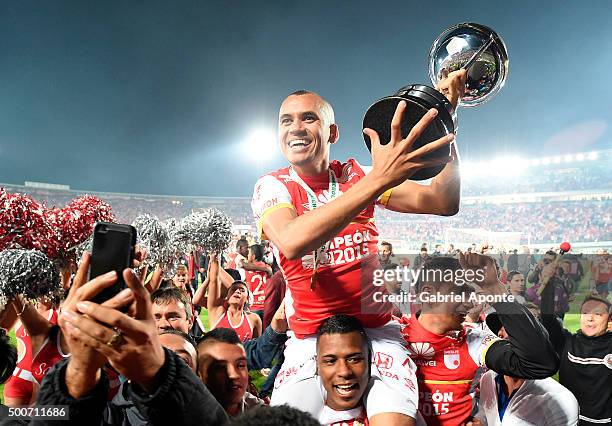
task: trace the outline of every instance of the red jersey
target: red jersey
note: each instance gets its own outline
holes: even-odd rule
[[[228,254],[228,258],[226,266],[227,269],[236,269],[236,256],[239,254],[235,252],[233,252]]]
[[[380,288],[373,286],[372,271],[380,266],[377,253],[378,231],[373,222],[376,203],[372,203],[357,215],[352,222],[318,250],[309,253],[298,259],[290,260],[274,246],[274,250],[287,285],[285,308],[290,328],[299,337],[314,334],[325,319],[331,315],[341,313],[357,317],[365,327],[379,327],[391,320],[391,306],[379,302],[374,295]],[[262,227],[267,214],[280,208],[291,208],[299,215],[306,214],[311,210],[325,204],[345,192],[365,176],[365,172],[355,159],[349,159],[345,164],[335,160],[330,163],[329,173],[321,177],[300,176],[291,168],[284,168],[261,177],[255,185],[252,206],[260,235],[263,239]],[[310,282],[316,265],[316,276],[314,285]]]
[[[465,328],[461,331],[445,335],[437,335],[423,328],[416,316],[401,318],[402,333],[407,343],[410,356],[417,366],[416,374],[419,384],[419,410],[428,425],[460,425],[465,423],[471,415],[473,402],[470,391],[478,369],[485,366],[485,355],[491,344],[500,339],[489,331],[475,328]]]
[[[253,296],[253,302],[250,308],[253,311],[264,311],[265,291],[267,275],[264,271],[253,271],[245,270],[245,282],[247,283],[249,290]],[[265,267],[267,265],[263,262],[254,262],[255,266]]]
[[[596,281],[599,283],[605,283],[609,282],[612,278],[612,257],[608,257],[607,260],[604,256],[599,256],[596,260]]]
[[[18,347],[18,362],[12,376],[5,385],[5,395],[12,397],[17,397],[24,398],[33,393],[32,383],[36,383],[36,379],[32,376],[32,349],[30,337],[27,331],[20,321],[15,333]],[[47,314],[47,320],[53,325],[57,324],[57,320],[58,314],[56,309],[50,309]]]
[[[70,353],[66,354],[62,352],[60,344],[60,331],[59,326],[56,325],[51,328],[47,337],[41,347],[36,354],[33,355],[32,362],[32,374],[38,385],[41,384],[44,376],[50,368],[51,368],[61,360],[70,356]]]
[[[248,317],[247,313],[243,312],[240,323],[235,327],[230,323],[228,315],[226,310],[216,323],[211,327],[211,330],[217,328],[224,328],[233,329],[237,334],[241,341],[244,342],[253,338],[253,328],[251,323]]]

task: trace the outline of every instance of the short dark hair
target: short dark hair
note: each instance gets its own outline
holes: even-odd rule
[[[395,263],[389,263],[383,267],[383,270],[394,270],[399,267],[399,265]]]
[[[268,406],[263,405],[245,411],[239,416],[232,420],[228,425],[235,426],[248,426],[252,425],[267,426],[283,426],[287,425],[298,426],[320,426],[320,424],[311,414],[289,406],[290,405]]]
[[[7,331],[0,327],[0,384],[5,383],[12,375],[16,367],[17,363],[17,352],[16,347],[12,345],[8,336],[6,332]]]
[[[386,241],[383,241],[381,244],[381,245],[388,246],[391,251],[392,251],[393,247],[392,244]]]
[[[590,294],[585,297],[585,298],[581,304],[581,309],[583,305],[589,301],[596,301],[604,304],[607,308],[608,313],[610,314],[612,305],[608,300],[598,295],[594,294]]]
[[[256,261],[263,261],[264,255],[264,253],[263,246],[259,244],[254,244],[250,246],[250,249],[254,256]]]
[[[235,281],[239,281],[241,280],[241,276],[239,271],[238,270],[229,268],[225,268],[225,270]]]
[[[247,295],[247,300],[244,307],[247,311],[249,307],[250,309],[250,297],[251,293],[248,286],[245,282],[241,280],[238,280],[233,282],[227,290],[226,299],[227,301],[234,291],[236,291],[236,288],[241,286],[245,288]]]
[[[172,286],[173,287],[161,288],[154,291],[151,295],[151,299],[152,303],[157,304],[164,305],[168,304],[173,301],[180,302],[184,303],[187,320],[190,320],[193,314],[191,308],[191,302],[187,296],[183,291],[176,287]]]
[[[513,271],[508,272],[507,277],[507,282],[509,283],[513,278],[515,276],[519,274],[522,274],[522,272],[515,270],[511,270]]]
[[[545,255],[547,255],[555,257],[557,256],[557,253],[556,252],[552,250],[549,250],[545,252]]]
[[[331,334],[347,334],[353,332],[360,332],[367,344],[368,340],[365,331],[360,321],[356,318],[352,316],[344,314],[338,314],[329,317],[322,323],[317,332],[317,341],[322,335]]]
[[[241,246],[247,246],[249,245],[248,240],[244,238],[240,238],[236,243],[236,249],[237,249]]]
[[[197,345],[195,340],[190,335],[179,330],[173,329],[164,329],[163,331],[158,334],[160,335],[171,334],[176,335],[181,337],[194,347],[194,349],[195,349]]]
[[[233,329],[223,328],[216,328],[206,333],[199,339],[197,343],[197,347],[199,347],[203,344],[207,342],[219,342],[231,344],[242,344],[241,340],[237,334]]]
[[[436,257],[428,258],[424,263],[416,284],[416,290],[421,291],[422,286],[426,283],[431,283],[437,288],[443,282],[431,282],[427,277],[436,276],[435,272],[440,270],[440,276],[444,276],[446,271],[453,271],[453,276],[455,275],[455,271],[462,269],[461,265],[458,259],[450,256],[438,256]],[[435,273],[427,273],[432,270]]]

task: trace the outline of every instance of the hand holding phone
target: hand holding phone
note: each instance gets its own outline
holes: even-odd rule
[[[117,274],[117,281],[114,285],[103,290],[91,300],[96,303],[100,304],[113,297],[126,287],[122,272],[127,268],[131,268],[134,260],[136,240],[136,230],[132,225],[117,224],[105,222],[98,222],[95,226],[94,230],[93,245],[88,280],[114,270]]]

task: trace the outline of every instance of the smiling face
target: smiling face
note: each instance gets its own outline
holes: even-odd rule
[[[334,123],[333,111],[327,102],[316,94],[308,93],[299,95],[291,95],[285,99],[280,108],[278,131],[280,148],[287,161],[301,172],[308,174],[320,172],[327,168],[329,161],[329,147],[331,143],[335,143],[338,137],[337,127]]]
[[[240,344],[233,344],[224,342],[212,341],[198,346],[198,375],[213,395],[226,410],[241,403],[246,391],[248,384],[248,375],[246,353],[244,347]]]
[[[606,332],[608,326],[608,322],[610,318],[607,306],[602,302],[595,300],[589,300],[582,304],[580,320],[581,330],[583,334],[589,337],[594,337],[602,335]]]
[[[317,349],[317,370],[327,394],[326,405],[331,408],[338,411],[348,410],[357,407],[360,403],[367,386],[369,378],[367,343],[362,335],[357,331],[341,334],[323,334],[318,338]]]

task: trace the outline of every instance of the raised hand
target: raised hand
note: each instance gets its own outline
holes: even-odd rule
[[[74,322],[77,318],[76,309],[77,304],[92,298],[104,289],[114,284],[117,279],[115,272],[109,272],[86,283],[90,260],[90,254],[85,252],[67,297],[62,306],[58,321],[63,334],[63,338],[69,349],[71,356],[66,373],[66,380],[69,393],[76,398],[86,393],[94,387],[99,377],[99,370],[107,361],[106,357],[97,351],[81,337],[79,330],[75,327]],[[130,304],[133,300],[131,291],[127,289],[102,304],[109,309],[120,308]]]
[[[467,71],[462,69],[459,70],[454,71],[447,75],[444,79],[440,80],[436,86],[436,89],[446,96],[449,101],[455,110],[459,100],[464,95],[467,76]]]
[[[505,293],[505,287],[498,281],[497,268],[494,259],[488,256],[476,253],[465,253],[459,252],[459,261],[463,269],[467,271],[472,271],[473,280],[474,284],[478,285],[484,294],[501,294]]]
[[[454,138],[454,134],[449,134],[418,149],[412,150],[413,144],[436,117],[439,112],[434,108],[430,109],[410,131],[406,138],[402,138],[401,129],[401,124],[407,105],[405,101],[400,101],[397,107],[391,123],[391,139],[388,144],[382,146],[378,133],[372,129],[367,128],[362,131],[370,137],[373,166],[372,172],[382,180],[385,190],[394,187],[402,183],[419,170],[423,168],[435,167],[450,162],[453,157],[448,157],[440,159],[424,159],[423,157],[428,154],[450,144]]]
[[[88,345],[104,356],[117,371],[143,388],[151,394],[156,388],[155,377],[165,361],[165,354],[159,340],[152,312],[152,306],[149,294],[141,282],[129,268],[122,273],[125,281],[134,300],[132,308],[133,317],[107,306],[89,302],[81,302],[76,305],[79,312],[73,322],[79,338]]]

